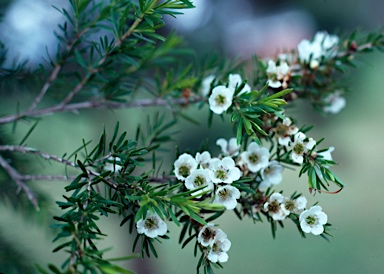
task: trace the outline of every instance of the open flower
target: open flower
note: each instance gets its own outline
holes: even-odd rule
[[[304,159],[303,154],[312,149],[316,144],[316,140],[315,142],[312,138],[307,139],[309,140],[305,142],[303,141],[306,139],[306,135],[303,132],[299,132],[295,134],[293,143],[289,145],[292,150],[292,152],[291,157],[293,161],[299,164],[302,164]]]
[[[278,139],[278,143],[281,145],[288,146],[290,141],[290,136],[297,133],[298,132],[298,128],[292,124],[292,120],[290,118],[286,117],[285,117],[282,122],[280,122],[274,130]]]
[[[245,151],[241,153],[241,157],[242,161],[247,165],[248,170],[255,173],[268,166],[270,152],[264,147],[260,147],[257,143],[253,142],[251,142],[248,146],[247,151]]]
[[[174,162],[174,172],[178,180],[182,180],[183,181],[195,170],[196,170],[198,164],[197,163],[195,159],[190,155],[186,153],[185,153],[181,155],[180,155],[178,159]]]
[[[287,63],[283,61],[277,66],[275,62],[273,60],[269,60],[268,62],[268,66],[266,72],[268,76],[268,85],[273,88],[281,88],[279,87],[287,88],[288,86],[288,82],[290,78],[290,68]]]
[[[190,190],[192,190],[203,186],[207,186],[206,187],[191,194],[192,195],[199,195],[199,194],[208,190],[213,190],[214,187],[209,174],[209,170],[205,169],[197,169],[192,172],[185,180],[185,187]],[[197,196],[198,199],[202,196]]]
[[[276,160],[269,162],[268,166],[262,169],[261,171],[261,175],[262,181],[258,187],[260,191],[265,191],[265,190],[273,185],[275,185],[279,184],[282,180],[282,171],[284,170],[283,166],[278,163]]]
[[[234,91],[222,85],[219,85],[214,88],[208,100],[211,111],[217,114],[221,114],[227,110],[232,104],[233,97]]]
[[[237,204],[237,199],[241,198],[240,197],[240,191],[236,188],[232,186],[228,185],[224,186],[220,186],[216,191],[216,197],[214,201],[214,203],[222,204],[222,205],[226,207],[227,210],[231,210],[235,208]]]
[[[241,174],[241,173],[240,169],[235,166],[235,164],[234,160],[230,157],[225,157],[221,160],[217,158],[216,158],[211,161],[211,163],[210,176],[213,183],[222,183],[230,184],[234,181],[236,181],[240,178]]]
[[[300,226],[303,232],[307,233],[311,233],[315,235],[320,235],[324,230],[323,224],[324,226],[327,222],[327,216],[323,211],[322,213],[322,208],[319,206],[313,206],[308,210],[306,210],[301,213],[299,217]]]
[[[143,234],[144,233],[147,237],[154,238],[158,236],[161,236],[166,234],[167,230],[167,225],[156,213],[154,214],[147,212],[146,217],[145,219],[141,219],[137,222],[136,227],[137,225],[137,230],[139,234]]]
[[[240,86],[242,83],[242,79],[240,75],[238,74],[230,74],[229,77],[228,88],[234,91],[235,93],[236,88]],[[251,91],[251,87],[247,84],[245,84],[243,88],[238,94],[239,95],[244,94],[242,93],[247,93]]]
[[[227,262],[228,260],[228,256],[227,252],[230,248],[231,246],[231,242],[227,239],[227,235],[223,232],[219,231],[216,235],[213,241],[210,245],[210,250],[207,257],[210,261],[214,263],[219,262]]]
[[[223,230],[216,228],[214,224],[210,223],[207,223],[209,224],[203,226],[199,232],[197,239],[199,243],[203,246],[208,246],[212,243],[218,232],[222,231]]]
[[[215,80],[215,76],[214,75],[210,75],[206,77],[202,80],[200,91],[200,94],[205,97],[206,96],[210,93],[211,85],[214,80]]]
[[[236,138],[232,138],[228,141],[223,138],[219,138],[216,142],[216,145],[220,146],[223,155],[226,156],[236,156],[240,153],[239,152],[241,146],[237,144],[237,142]]]
[[[282,205],[285,199],[285,198],[282,194],[278,193],[273,193],[269,198],[269,199],[264,205],[264,211],[269,213],[268,214],[272,217],[273,220],[278,221],[284,220],[290,213],[286,208]]]
[[[291,212],[292,213],[298,214],[304,210],[306,206],[307,202],[307,200],[305,197],[301,196],[293,200],[288,198],[284,201],[283,205],[287,211]]]

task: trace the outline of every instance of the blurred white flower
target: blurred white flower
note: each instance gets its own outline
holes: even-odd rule
[[[195,159],[190,155],[186,153],[185,153],[181,155],[180,155],[176,161],[174,163],[174,172],[178,180],[182,180],[183,181],[195,170],[196,170],[198,164],[197,163]]]
[[[228,256],[227,252],[230,248],[231,246],[231,242],[227,239],[227,235],[223,232],[219,230],[210,246],[210,250],[207,257],[210,261],[214,263],[219,262],[227,262],[228,260]]]
[[[230,157],[225,157],[221,160],[217,158],[216,158],[211,161],[211,167],[209,172],[211,179],[213,183],[223,183],[230,184],[234,181],[236,181],[240,178],[241,174],[241,173],[240,169],[235,166],[235,164],[234,160]]]
[[[243,82],[241,76],[238,74],[230,74],[229,77],[228,88],[234,91],[235,93],[236,88],[240,86],[242,83]],[[251,87],[246,83],[242,90],[237,94],[240,95],[244,93],[247,93],[251,91]]]
[[[200,91],[200,94],[205,97],[206,96],[209,94],[211,86],[211,83],[215,80],[215,76],[214,75],[210,75],[206,77],[202,80]]]
[[[151,212],[147,212],[146,217],[145,219],[141,219],[137,222],[136,227],[137,225],[137,230],[139,234],[143,234],[144,233],[147,237],[154,238],[158,236],[161,236],[166,234],[167,230],[167,225],[156,213],[154,214],[149,213]]]
[[[327,222],[327,216],[323,211],[322,213],[322,208],[319,206],[313,206],[308,210],[306,210],[301,213],[299,217],[300,226],[304,233],[311,233],[315,235],[320,235],[324,230],[323,224],[324,226]]]
[[[280,62],[280,66],[276,66],[276,64],[273,60],[269,60],[268,62],[268,66],[266,72],[268,76],[268,85],[273,88],[281,88],[279,87],[287,88],[287,82],[289,79],[290,68],[287,63],[287,62],[284,61]]]
[[[323,100],[326,105],[323,107],[323,111],[329,113],[335,114],[341,111],[346,105],[346,100],[344,97],[340,96],[340,92],[336,92],[333,94],[331,94],[328,96]]]
[[[219,85],[214,88],[208,100],[211,111],[217,114],[221,114],[227,110],[232,104],[233,96],[234,92],[230,89],[222,85]]]
[[[256,142],[251,142],[248,146],[247,151],[245,151],[241,153],[241,157],[242,161],[246,164],[248,169],[252,172],[255,173],[268,166],[269,158],[270,153],[269,152],[267,148],[259,146]]]
[[[298,53],[300,61],[308,64],[309,62],[311,68],[316,69],[319,65],[322,57],[326,58],[330,58],[334,57],[337,53],[337,46],[339,42],[339,37],[335,35],[329,35],[327,32],[323,31],[321,32],[317,32],[314,37],[313,42],[305,39],[300,42],[298,46]]]
[[[216,145],[220,146],[221,149],[224,156],[236,156],[240,153],[239,152],[241,146],[237,144],[237,142],[236,138],[232,138],[228,141],[223,138],[219,138],[216,142]]]
[[[298,45],[298,56],[300,61],[305,63],[309,63],[311,59],[312,60],[316,60],[320,59],[322,55],[322,51],[321,46],[319,43],[313,43],[306,39],[303,39]]]
[[[281,145],[288,146],[290,141],[290,136],[297,133],[299,129],[296,126],[292,125],[292,122],[290,118],[286,117],[285,117],[282,122],[278,124],[274,131],[275,131],[276,135],[278,138],[278,143]]]
[[[280,165],[277,161],[273,160],[274,161],[269,162],[268,166],[262,169],[261,170],[261,175],[262,181],[258,187],[260,191],[264,191],[273,185],[278,185],[282,180],[282,173],[284,169],[282,165]]]
[[[206,187],[191,194],[192,195],[198,195],[203,192],[210,190],[213,190],[213,184],[210,177],[208,169],[197,169],[192,172],[185,180],[185,187],[190,190],[192,190],[201,187],[205,185]],[[197,196],[198,199],[202,196]]]
[[[237,204],[237,199],[241,198],[240,197],[240,191],[236,188],[232,186],[228,185],[227,185],[219,187],[216,191],[216,197],[213,203],[217,203],[222,205],[226,207],[227,210],[231,210],[235,208]]]
[[[271,216],[273,220],[278,221],[284,220],[290,213],[286,208],[282,205],[285,200],[285,198],[282,194],[275,192],[270,196],[268,200],[264,205],[263,207],[265,212],[267,212]]]
[[[303,132],[299,132],[294,135],[294,141],[289,145],[290,149],[292,149],[291,157],[293,161],[299,164],[303,164],[304,156],[303,158],[304,153],[310,150],[316,145],[316,141],[311,138],[308,139],[308,141],[304,142],[305,138],[306,140],[306,136]]]

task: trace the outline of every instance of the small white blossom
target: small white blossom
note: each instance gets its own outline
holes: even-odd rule
[[[239,87],[242,83],[242,79],[240,75],[238,74],[230,74],[229,77],[228,88],[234,91],[235,91],[237,87]],[[239,95],[244,94],[242,93],[247,93],[251,91],[251,87],[247,84],[245,84],[243,88],[238,94]]]
[[[145,219],[141,219],[137,222],[136,227],[137,225],[137,230],[139,234],[143,234],[144,233],[147,237],[154,238],[158,236],[161,236],[166,234],[167,230],[167,225],[156,213],[154,214],[149,213],[151,212],[147,212],[146,217]]]
[[[210,245],[213,241],[218,232],[222,231],[223,230],[216,228],[214,224],[210,223],[206,224],[208,225],[203,226],[199,232],[197,239],[198,241],[201,245],[206,247]]]
[[[230,157],[225,157],[221,160],[217,158],[216,158],[211,161],[211,163],[210,176],[213,183],[223,183],[230,184],[234,181],[236,181],[240,178],[241,174],[241,173],[240,169],[235,166],[235,164],[234,160]]]
[[[268,202],[265,203],[263,209],[264,207],[264,211],[268,212],[268,213],[272,218],[273,220],[278,221],[284,220],[290,213],[286,208],[282,205],[285,200],[285,198],[282,194],[278,193],[273,193],[269,198]]]
[[[269,162],[268,166],[262,169],[261,171],[261,175],[262,181],[258,187],[260,191],[264,191],[273,185],[278,185],[282,180],[282,171],[284,170],[283,166],[278,163],[276,160]]]
[[[259,146],[256,142],[251,142],[248,146],[247,151],[242,152],[241,154],[241,158],[243,162],[247,165],[247,167],[250,171],[255,173],[268,166],[269,160],[269,156],[270,154],[267,148]]]
[[[224,156],[236,156],[240,153],[239,152],[241,146],[237,144],[237,142],[236,138],[232,138],[228,141],[223,138],[219,138],[216,142],[216,145],[220,146],[221,149]]]
[[[298,56],[300,61],[302,62],[309,63],[311,59],[312,60],[317,60],[321,58],[322,54],[322,49],[320,44],[318,43],[313,43],[306,39],[303,39],[298,45]]]
[[[329,58],[334,57],[337,53],[337,46],[339,42],[339,37],[335,35],[330,35],[326,31],[321,32],[317,32],[314,37],[313,42],[305,39],[300,42],[298,46],[298,53],[300,61],[307,63],[309,63],[311,68],[314,69],[318,67],[320,63],[322,57]]]
[[[183,181],[195,170],[196,170],[198,164],[197,163],[195,159],[190,155],[186,153],[185,153],[181,155],[180,155],[178,159],[174,162],[174,172],[178,180],[182,180]]]
[[[236,188],[232,186],[228,185],[227,185],[219,187],[216,191],[216,197],[213,203],[217,203],[222,205],[226,207],[227,210],[231,210],[235,208],[237,204],[237,199],[241,198],[240,197],[240,191]]]
[[[210,245],[210,250],[207,257],[210,261],[214,263],[219,262],[227,262],[228,260],[228,256],[227,252],[230,248],[231,246],[231,242],[227,239],[227,235],[223,232],[219,231]]]
[[[211,86],[211,83],[215,80],[215,76],[214,75],[210,75],[206,77],[202,80],[200,91],[200,94],[205,97],[206,96],[209,94]]]
[[[233,97],[234,91],[222,85],[219,85],[214,88],[208,100],[211,111],[217,114],[221,114],[227,110],[232,104]]]
[[[289,79],[290,68],[286,62],[282,61],[279,66],[276,66],[276,64],[273,60],[269,60],[268,62],[268,66],[266,71],[268,75],[268,85],[273,88],[279,88],[283,86],[283,88],[287,88],[287,82]]]
[[[328,96],[323,100],[326,105],[323,107],[323,111],[329,113],[335,114],[341,111],[346,105],[346,100],[344,97],[340,96],[340,92],[336,92],[333,94],[331,94]]]
[[[196,153],[195,158],[198,164],[199,166],[200,164],[200,168],[204,169],[208,169],[210,166],[211,158],[211,154],[207,151],[205,151],[201,153]]]
[[[333,161],[331,153],[334,151],[334,147],[329,147],[328,150],[321,152],[317,153],[317,156],[321,156],[321,159],[331,161]],[[314,168],[317,175],[321,180],[323,180],[323,176],[318,166],[316,165],[315,164]],[[328,165],[323,165],[324,167],[328,167]]]
[[[311,233],[315,235],[319,235],[324,232],[324,227],[323,227],[327,222],[327,216],[323,211],[322,213],[322,208],[319,206],[313,206],[308,210],[306,210],[301,213],[299,217],[300,226],[304,233]]]
[[[297,214],[298,214],[304,210],[306,206],[307,202],[307,200],[305,197],[301,196],[294,200],[290,199],[287,198],[284,202],[283,205],[287,211]]]
[[[205,169],[198,169],[194,171],[185,179],[185,187],[190,190],[192,190],[201,187],[205,185],[206,187],[191,194],[192,195],[199,195],[199,194],[208,190],[213,190],[213,184],[210,177],[209,170]],[[202,196],[197,196],[198,199]]]
[[[309,138],[307,142],[304,142],[305,138],[306,140],[306,136],[303,132],[299,132],[294,135],[294,139],[293,143],[290,144],[290,149],[292,149],[292,152],[291,157],[294,162],[301,164],[303,163],[304,157],[303,158],[304,153],[310,150],[316,145],[316,141],[315,141],[311,138]]]
[[[325,31],[320,31],[322,32],[317,32],[314,37],[314,43],[317,43],[321,45],[322,49],[322,55],[328,58],[333,57],[335,56],[337,52],[336,53],[337,46],[339,42],[339,37],[336,35],[330,35]]]
[[[278,124],[274,131],[275,131],[276,135],[278,138],[278,143],[281,145],[288,146],[290,141],[290,136],[295,134],[297,133],[299,129],[296,126],[292,125],[292,122],[290,118],[286,117],[285,117],[282,122]]]

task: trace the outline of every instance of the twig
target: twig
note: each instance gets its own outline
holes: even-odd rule
[[[88,101],[77,103],[68,104],[63,106],[58,105],[41,109],[37,109],[30,111],[23,112],[18,114],[11,115],[0,118],[0,124],[4,124],[9,123],[16,121],[25,117],[37,117],[51,114],[61,112],[76,112],[83,109],[112,109],[144,107],[163,106],[182,105],[186,105],[192,103],[196,103],[205,100],[205,97],[196,96],[188,99],[184,98],[168,99],[159,98],[151,99],[144,99],[127,102],[99,101]]]
[[[36,210],[39,210],[37,199],[35,194],[28,186],[24,184],[23,180],[20,178],[24,177],[17,171],[1,156],[0,157],[0,166],[6,171],[13,181],[17,184],[18,188],[22,190],[27,196],[27,197],[34,206]]]

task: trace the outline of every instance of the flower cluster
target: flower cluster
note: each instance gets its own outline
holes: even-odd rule
[[[228,256],[227,252],[231,246],[231,242],[227,239],[227,235],[220,229],[216,227],[213,223],[209,223],[202,227],[199,232],[197,240],[204,249],[206,249],[205,253],[209,253],[206,256],[208,260],[214,263],[220,262],[220,263],[228,261]]]
[[[292,213],[297,214],[301,213],[305,208],[307,203],[307,199],[305,197],[301,196],[295,199],[290,199],[292,198],[285,197],[280,193],[274,192],[265,203],[263,207],[264,212],[267,212],[271,218],[275,221],[281,221],[283,220]]]
[[[213,88],[211,94],[211,86],[214,86],[215,76],[211,75],[207,76],[202,82],[200,91],[201,95],[205,96],[210,95],[208,100],[211,111],[217,114],[221,114],[224,112],[232,105],[233,99],[236,89],[242,85],[243,81],[239,74],[229,74],[228,81],[226,85],[223,84],[217,85]],[[244,93],[247,93],[251,91],[251,87],[246,83],[238,94],[240,95]]]

